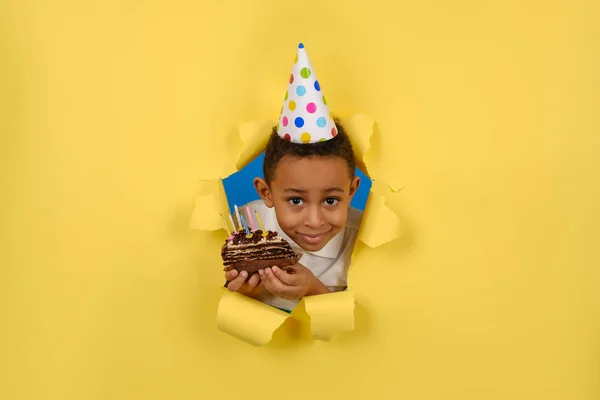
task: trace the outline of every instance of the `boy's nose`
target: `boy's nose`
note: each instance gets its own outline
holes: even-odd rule
[[[319,228],[324,225],[324,219],[321,212],[320,207],[309,207],[307,211],[309,212],[305,221],[305,225],[311,228]]]

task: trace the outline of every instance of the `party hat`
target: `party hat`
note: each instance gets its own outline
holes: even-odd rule
[[[286,140],[296,143],[315,143],[329,140],[337,135],[337,128],[331,116],[325,97],[322,92],[320,83],[309,59],[304,46],[301,42],[298,47],[295,61],[290,78],[277,128],[278,135]]]

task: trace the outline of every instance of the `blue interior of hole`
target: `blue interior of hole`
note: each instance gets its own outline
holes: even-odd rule
[[[259,198],[254,187],[253,181],[255,177],[260,177],[264,178],[262,169],[264,158],[264,152],[241,170],[224,179],[223,182],[228,201],[229,207],[232,213],[234,204],[242,205]],[[368,196],[372,183],[370,179],[361,171],[357,167],[356,174],[360,177],[361,182],[358,190],[351,203],[351,206],[360,210],[364,210]]]

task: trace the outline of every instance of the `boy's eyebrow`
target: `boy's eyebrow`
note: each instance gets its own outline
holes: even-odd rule
[[[332,187],[324,190],[325,193],[338,192],[343,192],[345,191],[341,188],[336,187]]]
[[[302,193],[300,194],[308,193],[306,192],[308,191],[299,189],[291,188],[287,188],[283,190],[285,191],[284,192]]]
[[[284,189],[284,192],[290,192],[304,194],[308,192],[309,191],[293,188],[288,188]],[[323,190],[324,193],[340,192],[344,192],[345,191],[341,188],[336,187],[333,187]]]

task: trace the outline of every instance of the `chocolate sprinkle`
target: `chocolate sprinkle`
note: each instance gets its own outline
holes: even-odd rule
[[[239,231],[235,233],[233,238],[230,242],[228,238],[226,241],[226,244],[233,243],[231,244],[236,245],[255,244],[259,242],[263,239],[262,235],[263,231],[261,230],[257,230],[252,233],[250,238],[246,237],[245,231]],[[272,240],[278,236],[278,233],[273,231],[267,231],[266,241]]]

